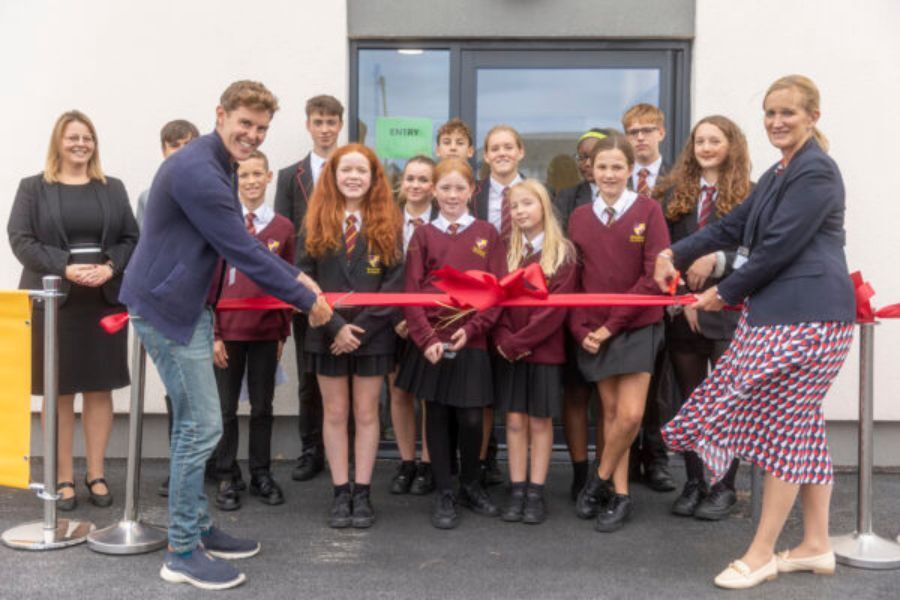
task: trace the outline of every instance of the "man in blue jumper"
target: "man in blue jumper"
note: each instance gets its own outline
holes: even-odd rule
[[[140,241],[125,272],[120,299],[128,308],[133,326],[160,374],[173,405],[170,478],[168,548],[160,575],[167,581],[189,583],[203,589],[224,589],[242,584],[246,577],[223,558],[243,558],[255,555],[261,549],[257,541],[236,539],[212,525],[203,488],[205,463],[216,446],[222,431],[220,405],[213,370],[213,313],[210,307],[216,300],[218,290],[210,288],[219,256],[273,295],[308,313],[311,326],[320,326],[331,318],[331,310],[316,283],[261,245],[245,228],[235,185],[235,163],[247,159],[264,140],[273,114],[278,108],[277,99],[259,82],[237,81],[225,90],[216,109],[216,131],[198,138],[162,164],[151,185]]]

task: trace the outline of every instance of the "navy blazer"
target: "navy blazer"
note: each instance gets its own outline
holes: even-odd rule
[[[311,162],[311,152],[300,161],[280,170],[277,177],[274,204],[274,208],[276,212],[288,218],[294,224],[295,232],[299,232],[302,227],[314,186]]]
[[[676,267],[682,270],[697,258],[710,252],[739,245],[750,249],[747,263],[735,270],[718,285],[718,293],[728,303],[737,304],[749,299],[748,321],[752,326],[824,321],[854,322],[855,318],[855,298],[846,263],[844,248],[846,235],[844,227],[845,199],[842,178],[836,163],[811,139],[797,152],[781,174],[777,164],[767,170],[746,200],[725,217],[672,246]]]
[[[480,219],[489,222],[488,215],[488,208],[491,183],[490,173],[487,177],[476,182],[476,187],[471,199],[472,205],[471,213],[476,219]],[[519,177],[523,180],[527,178],[519,172]]]
[[[574,210],[579,207],[586,204],[592,204],[594,199],[589,181],[583,181],[575,186],[561,190],[553,199],[553,203],[560,226],[564,232],[568,231],[568,224],[569,218]]]
[[[120,299],[130,310],[146,320],[165,336],[181,344],[188,343],[205,306],[216,266],[220,256],[267,292],[303,310],[309,310],[315,301],[315,294],[295,280],[300,271],[271,252],[246,230],[237,194],[232,159],[218,134],[214,132],[196,139],[162,163],[151,185],[140,240],[130,263],[126,269]]]
[[[45,182],[41,173],[21,180],[13,205],[8,224],[8,235],[13,252],[23,266],[18,289],[42,289],[42,276],[57,275],[62,277],[61,290],[66,295],[72,283],[64,277],[70,258],[68,239],[62,223],[59,184]],[[106,258],[113,263],[113,277],[100,288],[106,303],[117,305],[122,276],[138,241],[138,228],[123,183],[115,178],[107,177],[107,184],[95,180],[89,184],[97,195],[102,217],[101,249]]]

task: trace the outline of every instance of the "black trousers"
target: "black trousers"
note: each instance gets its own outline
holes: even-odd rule
[[[324,448],[322,435],[323,419],[323,411],[322,398],[315,373],[306,373],[303,357],[303,347],[306,330],[309,326],[307,316],[303,314],[296,314],[293,319],[293,337],[295,345],[295,352],[298,382],[299,420],[299,434],[302,445],[302,452],[306,453],[311,451],[324,453]]]
[[[237,411],[243,376],[246,369],[251,411],[249,429],[249,467],[252,476],[268,472],[270,468],[273,407],[278,341],[226,341],[225,346],[228,356],[228,367],[224,369],[214,368],[222,411],[223,433],[215,453],[216,475],[219,480],[231,480],[239,471],[236,461],[238,445],[238,422]]]

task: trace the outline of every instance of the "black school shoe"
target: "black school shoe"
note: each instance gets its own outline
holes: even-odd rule
[[[291,478],[296,481],[305,481],[310,480],[323,471],[325,462],[323,449],[311,449],[308,451],[304,451],[299,458],[297,466],[292,470]]]
[[[440,529],[453,529],[458,526],[460,517],[457,507],[457,498],[452,490],[443,490],[435,496],[432,509],[431,522],[434,527]]]
[[[480,468],[480,472],[481,482],[483,486],[488,487],[503,484],[505,479],[499,467],[496,456],[489,454],[485,460],[481,461]]]
[[[668,470],[667,464],[656,463],[645,466],[644,473],[644,483],[651,489],[657,492],[665,492],[674,491],[676,487],[675,483]]]
[[[579,518],[586,519],[590,519],[596,517],[605,503],[613,494],[613,487],[611,481],[601,479],[598,474],[596,469],[592,468],[587,482],[578,495],[575,508],[576,514]]]
[[[708,493],[708,489],[705,481],[699,480],[688,480],[679,496],[674,502],[671,508],[671,513],[680,516],[693,516],[698,506]]]
[[[612,532],[621,529],[627,519],[631,516],[633,509],[633,503],[629,495],[615,494],[605,504],[602,510],[597,516],[594,527],[597,532]]]
[[[506,522],[519,522],[523,520],[523,515],[525,506],[526,494],[526,482],[512,484],[511,494],[509,499],[501,514],[501,519]]]
[[[224,480],[218,483],[217,493],[215,499],[215,503],[218,509],[224,511],[234,511],[241,508],[241,503],[240,496],[233,481],[229,480]]]
[[[332,528],[348,528],[352,523],[352,506],[351,491],[348,489],[339,492],[334,498],[330,511],[328,524]]]
[[[375,515],[370,498],[370,491],[368,486],[362,489],[354,489],[352,496],[352,512],[351,523],[354,528],[369,528],[375,523]]]
[[[257,496],[264,503],[270,505],[279,505],[284,503],[285,499],[282,490],[279,485],[275,482],[270,473],[266,472],[253,477],[252,475],[249,490],[251,495]]]
[[[528,524],[541,524],[546,518],[546,508],[542,488],[536,488],[533,486],[529,485],[526,491],[522,522]]]
[[[417,468],[414,462],[410,462],[406,463],[402,462],[398,466],[395,474],[392,480],[390,488],[390,493],[400,495],[410,493],[414,481],[417,475]]]
[[[420,462],[417,466],[415,475],[409,491],[414,495],[425,495],[430,493],[435,490],[435,486],[431,464],[429,463]]]
[[[458,499],[459,504],[470,509],[477,514],[490,517],[495,517],[499,515],[500,511],[480,482],[477,481],[461,484]]]
[[[730,515],[732,507],[737,503],[735,491],[720,483],[716,483],[711,489],[709,493],[697,507],[693,514],[694,517],[703,520],[717,521],[725,519]]]

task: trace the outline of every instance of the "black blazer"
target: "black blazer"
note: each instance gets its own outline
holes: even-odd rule
[[[568,222],[572,213],[576,208],[586,204],[592,204],[594,199],[591,189],[590,183],[585,180],[575,186],[561,190],[553,200],[554,207],[556,211],[556,215],[563,232],[568,231]]]
[[[290,219],[297,231],[301,229],[314,188],[310,153],[300,161],[278,171],[274,207],[276,212]]]
[[[487,177],[476,182],[476,186],[472,198],[472,214],[476,219],[480,219],[489,222],[488,215],[488,209],[491,181],[490,175]],[[525,176],[519,173],[519,177],[524,180]]]
[[[713,251],[740,245],[749,249],[749,261],[720,282],[718,292],[727,302],[736,304],[750,298],[748,320],[751,325],[772,325],[822,321],[854,322],[855,318],[855,299],[844,252],[846,234],[844,229],[845,197],[841,174],[835,162],[811,138],[795,155],[787,167],[779,174],[778,163],[767,170],[746,200],[722,219],[673,245],[676,267],[682,270],[698,257]]]
[[[346,257],[343,247],[337,251],[331,251],[317,260],[305,252],[305,231],[301,230],[297,244],[298,268],[316,281],[324,292],[393,292],[404,291],[404,268],[402,259],[391,266],[386,266],[379,256],[369,254],[365,231],[360,232],[350,262]],[[364,356],[393,354],[396,336],[392,326],[401,320],[396,313],[400,312],[396,307],[336,308],[331,320],[320,328],[309,328],[305,335],[304,350],[311,353],[329,354],[332,341],[342,326],[349,322],[363,328],[365,332],[361,337],[361,346],[353,355]],[[399,246],[397,252],[399,257],[402,251]]]
[[[698,311],[698,319],[703,337],[714,340],[730,340],[736,328],[740,315],[737,311],[722,311],[718,312]],[[690,213],[683,215],[675,220],[669,219],[667,212],[668,206],[672,198],[673,190],[669,189],[661,202],[669,229],[670,237],[673,243],[690,236],[698,230],[698,216],[699,202]],[[733,264],[737,246],[722,249],[725,255],[725,269],[721,278],[709,277],[700,292],[716,285],[733,271]],[[713,211],[706,226],[711,225],[719,220],[717,213]],[[684,319],[683,315],[676,315],[675,319]]]
[[[65,269],[70,261],[69,247],[61,216],[59,184],[45,182],[41,173],[21,180],[13,205],[8,224],[8,235],[13,252],[24,267],[19,283],[19,289],[42,289],[42,276],[57,275],[62,277],[61,291],[67,294],[72,285],[65,277]],[[92,180],[91,184],[100,202],[103,223],[101,247],[106,258],[113,263],[114,276],[101,287],[104,298],[110,305],[117,305],[123,272],[137,244],[138,228],[124,185],[117,178],[107,177],[107,184]]]

